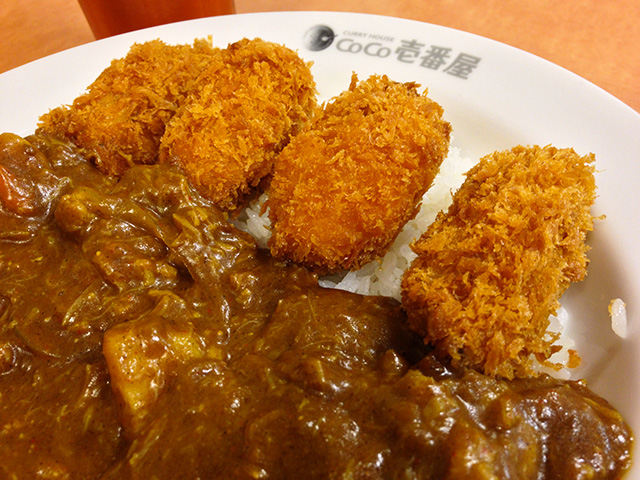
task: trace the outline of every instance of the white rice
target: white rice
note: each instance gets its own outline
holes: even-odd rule
[[[626,305],[622,299],[618,298],[612,300],[609,306],[609,310],[611,318],[611,323],[612,329],[616,335],[623,339],[627,337],[628,333]]]
[[[555,353],[548,359],[551,363],[567,365],[570,357],[569,352],[570,349],[576,350],[576,342],[566,334],[566,328],[569,321],[569,316],[568,311],[563,307],[559,307],[556,314],[549,317],[549,325],[547,329],[547,334],[554,334],[556,333],[560,335],[558,339],[554,344],[560,346],[562,349]],[[559,371],[549,367],[539,365],[538,370],[560,379],[570,379],[572,375],[572,371],[568,368],[561,368]]]
[[[260,248],[267,248],[267,242],[271,235],[270,228],[271,223],[268,214],[268,209],[262,216],[260,213],[264,204],[268,197],[268,193],[263,193],[259,198],[250,203],[248,207],[243,210],[236,219],[230,221],[238,228],[252,235]]]

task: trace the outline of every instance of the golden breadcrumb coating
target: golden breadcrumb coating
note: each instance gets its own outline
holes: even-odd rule
[[[273,256],[298,262],[321,273],[358,268],[370,261],[384,255],[405,223],[417,214],[422,196],[430,186],[448,152],[451,125],[442,119],[443,109],[424,94],[419,94],[415,83],[397,83],[384,76],[372,76],[360,83],[354,74],[349,89],[330,101],[283,151],[279,157],[270,187],[268,204],[272,230],[269,246]]]
[[[294,51],[284,46],[258,39],[250,40],[244,39],[228,46],[217,60],[201,76],[196,87],[185,104],[171,121],[162,140],[160,160],[179,165],[202,195],[210,199],[220,208],[230,211],[241,207],[246,199],[263,180],[271,175],[276,156],[309,118],[316,106],[315,82],[308,63],[304,62]]]
[[[594,225],[590,209],[595,199],[594,158],[592,154],[581,157],[571,149],[520,147],[488,155],[467,173],[467,179],[455,195],[449,210],[441,213],[413,247],[418,256],[404,275],[402,283],[402,301],[413,330],[424,336],[426,342],[432,344],[441,356],[450,357],[453,364],[470,366],[487,374],[511,378],[535,374],[532,356],[543,363],[559,348],[553,345],[558,336],[545,336],[549,315],[556,313],[561,295],[571,282],[582,280],[586,274],[587,263],[585,237]]]
[[[67,139],[85,150],[86,154],[104,174],[120,175],[134,164],[151,164],[157,161],[159,143],[167,122],[174,114],[195,80],[217,51],[208,40],[196,40],[193,45],[168,45],[158,39],[140,44],[134,44],[124,58],[114,60],[88,88],[87,92],[74,100],[73,105],[56,108],[40,118],[39,130],[59,138]]]

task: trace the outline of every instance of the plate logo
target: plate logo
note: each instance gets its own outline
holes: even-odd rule
[[[303,45],[308,49],[312,51],[318,51],[326,49],[332,44],[334,39],[336,36],[333,30],[329,27],[325,25],[317,25],[310,28],[305,34],[303,40]]]
[[[304,34],[303,44],[308,50],[316,52],[331,48],[345,54],[358,54],[381,59],[392,58],[402,63],[413,64],[419,67],[441,72],[464,80],[468,79],[480,65],[481,57],[472,54],[467,52],[457,51],[450,47],[427,42],[413,38],[405,39],[383,34],[356,30],[345,30],[338,35],[332,27],[322,24],[310,27]]]

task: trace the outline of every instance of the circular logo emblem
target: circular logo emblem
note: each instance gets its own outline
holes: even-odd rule
[[[312,51],[319,51],[328,48],[332,43],[336,35],[331,28],[325,25],[317,25],[310,28],[305,34],[303,40],[306,48]]]

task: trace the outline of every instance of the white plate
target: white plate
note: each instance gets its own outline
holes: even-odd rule
[[[619,409],[636,432],[640,432],[640,409],[636,407],[640,394],[640,341],[638,303],[640,299],[640,250],[636,246],[640,233],[640,211],[636,189],[640,184],[640,114],[584,79],[535,56],[497,42],[447,28],[405,20],[359,14],[302,12],[255,14],[210,18],[157,27],[95,42],[53,55],[0,75],[0,130],[25,135],[33,132],[39,115],[58,105],[72,102],[114,58],[124,56],[132,43],[160,38],[169,43],[190,43],[197,37],[212,35],[214,44],[222,46],[245,37],[259,37],[295,48],[303,58],[311,60],[321,99],[327,99],[347,88],[353,70],[362,78],[374,73],[385,74],[398,81],[416,81],[429,88],[430,96],[442,105],[454,131],[454,142],[464,156],[477,157],[520,144],[554,145],[558,147],[572,147],[581,155],[593,152],[596,156],[598,194],[594,215],[606,214],[588,240],[591,244],[589,274],[584,282],[571,286],[561,301],[571,315],[571,328],[584,362],[576,374],[587,379],[589,386]],[[626,302],[630,331],[626,341],[619,338],[611,331],[608,307],[610,300],[620,297]],[[636,465],[628,478],[640,478],[640,466]]]

